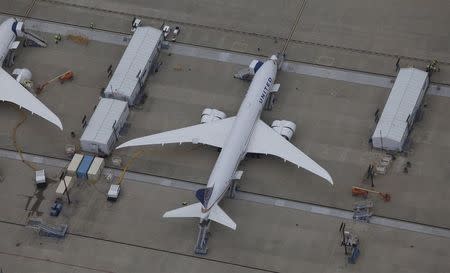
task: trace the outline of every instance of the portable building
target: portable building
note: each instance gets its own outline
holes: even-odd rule
[[[75,176],[76,174],[76,172],[83,158],[83,155],[81,154],[75,154],[72,159],[67,168],[67,174],[70,176]]]
[[[56,194],[57,198],[62,198],[66,190],[66,186],[68,190],[69,189],[71,188],[74,182],[74,177],[70,176],[65,176],[60,182],[56,190]]]
[[[100,157],[95,157],[88,171],[88,179],[91,181],[97,181],[100,177],[102,170],[103,172],[104,164],[104,159]]]
[[[87,173],[94,159],[94,157],[89,155],[85,155],[78,168],[76,173],[77,177],[78,178],[83,179],[87,179]]]
[[[105,97],[119,99],[127,101],[129,105],[133,105],[144,84],[149,73],[155,69],[157,65],[157,61],[161,47],[162,40],[162,31],[151,27],[138,27],[134,33],[122,57],[113,74],[109,83],[105,89],[104,93]]]
[[[414,68],[402,68],[399,72],[394,84],[372,137],[372,145],[377,148],[393,151],[402,151],[410,131],[415,121],[417,112],[420,108],[423,98],[429,84],[429,78],[427,72]]]
[[[98,155],[109,155],[121,129],[126,121],[129,111],[127,103],[124,101],[106,98],[102,98],[96,108],[83,134],[80,139],[81,149],[84,151],[94,153]]]

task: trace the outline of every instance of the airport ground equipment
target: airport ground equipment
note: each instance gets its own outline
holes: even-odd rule
[[[385,193],[360,187],[354,186],[352,188],[352,195],[354,196],[358,196],[367,197],[369,193],[373,193],[378,195],[386,202],[390,201],[391,197],[392,196],[388,193]]]
[[[119,184],[112,184],[109,189],[107,195],[107,200],[110,201],[116,201],[118,198],[120,194],[121,189]]]
[[[360,201],[355,203],[353,207],[353,219],[357,221],[365,222],[369,222],[370,218],[373,214],[373,208],[374,204],[372,200],[363,200],[365,201]]]
[[[177,36],[178,36],[180,32],[180,28],[181,27],[177,26],[173,28],[171,41],[174,42],[176,42]]]
[[[53,78],[38,86],[36,90],[37,92],[37,94],[39,94],[50,84],[58,80],[62,84],[67,81],[72,80],[73,80],[74,76],[74,75],[73,71],[69,70]]]
[[[384,150],[399,152],[403,151],[406,142],[409,134],[412,129],[418,113],[421,107],[423,98],[429,85],[429,77],[427,72],[414,68],[401,68],[397,76],[395,82],[391,90],[387,101],[384,107],[383,111],[371,138],[373,147]]]
[[[440,70],[440,68],[437,60],[433,60],[430,64],[428,64],[426,68],[426,71],[428,74],[430,78],[434,72],[439,72]]]
[[[72,158],[68,166],[67,167],[67,175],[72,176],[76,176],[76,172],[80,164],[83,159],[84,155],[76,153]]]
[[[65,175],[62,180],[61,179],[55,192],[56,193],[56,197],[62,199],[65,193],[73,186],[75,179],[74,177]]]
[[[344,248],[345,255],[348,256],[347,259],[348,263],[355,264],[358,257],[359,257],[360,253],[359,245],[360,245],[359,237],[354,233],[350,231],[345,229],[346,227],[345,223],[341,223],[340,230],[342,233],[342,239],[341,244]]]
[[[39,36],[34,33],[27,31],[23,30],[24,39],[23,46],[26,47],[37,47],[46,48],[47,46],[47,44],[45,40]]]
[[[158,65],[158,57],[161,49],[162,35],[162,31],[151,27],[138,27],[133,34],[133,35],[109,82],[104,91],[105,97],[117,99],[126,101],[130,106],[135,104],[136,100],[142,89],[149,74],[155,71]]]
[[[199,223],[199,228],[197,240],[196,245],[194,250],[195,254],[204,255],[206,255],[208,250],[207,244],[209,237],[210,233],[209,235],[210,220],[206,220]]]
[[[142,24],[142,20],[138,18],[134,17],[131,25],[131,32],[135,32],[137,28],[141,26]]]
[[[35,179],[36,185],[38,188],[42,188],[46,186],[47,185],[46,181],[45,170],[39,170],[35,171]]]
[[[127,102],[120,100],[109,98],[101,98],[84,131],[80,139],[81,150],[101,156],[108,155],[112,152],[113,146],[119,137],[119,133],[123,127],[129,114],[129,110]]]
[[[37,231],[40,236],[55,237],[60,238],[64,238],[66,233],[68,229],[68,225],[66,224],[61,224],[58,226],[53,226],[45,224],[41,219],[29,219],[27,224],[26,227],[31,228]]]
[[[76,177],[78,178],[87,180],[88,178],[87,174],[90,167],[94,159],[94,157],[95,156],[85,155],[80,163],[76,172]]]
[[[62,211],[63,205],[61,201],[57,200],[56,199],[50,209],[50,215],[54,217],[57,217],[60,213]]]
[[[163,25],[162,27],[162,31],[164,39],[165,41],[170,33],[171,29],[172,28],[168,25]]]
[[[95,157],[89,169],[87,174],[88,176],[88,180],[91,181],[95,181],[99,180],[101,174],[103,170],[105,163],[105,162],[104,158],[99,157]]]

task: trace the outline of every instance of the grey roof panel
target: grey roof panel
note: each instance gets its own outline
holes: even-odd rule
[[[408,125],[407,124],[408,116],[412,115],[416,106],[422,95],[424,85],[427,80],[428,76],[426,72],[413,68],[405,68],[400,70],[385,106],[374,133],[373,138],[379,137],[388,138],[397,142],[401,142]]]
[[[126,102],[118,100],[106,98],[102,98],[96,108],[83,134],[80,139],[80,141],[89,141],[97,143],[102,143],[106,144],[110,138],[113,133],[113,126],[116,121],[119,121],[124,112],[127,111],[128,106]]]
[[[148,62],[161,39],[162,31],[151,27],[138,27],[134,33],[108,85],[105,90],[105,93],[118,93],[122,96],[130,98],[138,82],[137,76],[139,72],[144,70],[146,65]]]

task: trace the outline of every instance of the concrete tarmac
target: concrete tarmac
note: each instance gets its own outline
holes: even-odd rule
[[[201,268],[207,268],[213,272],[345,272],[393,272],[445,272],[450,269],[446,257],[450,244],[450,239],[361,223],[347,222],[347,227],[359,235],[361,242],[361,254],[356,265],[347,264],[340,242],[339,219],[289,209],[263,205],[237,200],[225,200],[221,205],[239,225],[236,232],[213,223],[211,229],[212,234],[209,244],[208,256],[192,256],[196,235],[197,219],[162,219],[161,215],[164,211],[180,206],[182,201],[195,202],[190,191],[180,190],[136,182],[129,180],[124,181],[122,195],[116,203],[109,203],[104,196],[110,184],[103,180],[93,183],[79,180],[70,191],[71,205],[66,202],[59,218],[50,217],[48,213],[55,196],[56,183],[51,183],[39,194],[35,189],[32,178],[33,172],[19,161],[0,159],[4,180],[1,184],[0,204],[9,208],[0,213],[0,236],[7,239],[0,241],[0,266],[4,272],[23,272],[37,269],[46,272],[162,272],[196,272]],[[49,224],[68,223],[70,232],[64,240],[40,237],[32,230],[24,227],[28,217],[38,217]],[[36,164],[37,169],[45,167],[49,179],[56,178],[60,169]]]
[[[44,272],[157,272],[196,271],[208,268],[215,272],[392,272],[445,272],[450,271],[447,260],[450,242],[445,238],[386,227],[348,222],[348,226],[358,233],[362,242],[362,255],[356,265],[348,265],[340,247],[339,220],[332,217],[240,200],[225,200],[222,206],[238,224],[237,232],[213,224],[209,255],[205,257],[192,256],[197,220],[169,220],[160,218],[163,212],[180,206],[182,201],[195,202],[193,192],[130,181],[125,182],[121,199],[115,204],[107,203],[104,195],[109,186],[104,180],[96,184],[79,183],[73,191],[73,205],[66,205],[60,218],[50,218],[47,213],[54,199],[55,182],[42,192],[35,191],[32,180],[34,173],[16,161],[0,160],[0,170],[5,179],[0,185],[0,206],[8,209],[0,211],[0,239],[0,267],[3,272],[24,272],[42,268]],[[367,142],[375,125],[373,115],[377,108],[382,109],[388,95],[387,88],[282,72],[276,80],[282,85],[274,109],[263,113],[262,119],[269,124],[276,119],[292,119],[298,126],[292,142],[329,171],[337,184],[331,187],[316,177],[277,158],[247,158],[241,166],[245,173],[239,187],[241,191],[350,210],[355,200],[349,191],[353,185],[370,186],[364,178],[368,164],[378,161],[383,153],[370,150]],[[423,68],[429,60],[437,58],[443,64],[441,72],[432,77],[434,82],[448,84],[450,76],[446,10],[448,3],[410,3],[406,1],[370,4],[349,0],[339,4],[325,1],[308,2],[287,51],[289,60],[394,76],[397,56],[401,56],[400,65]],[[259,10],[250,2],[191,2],[168,1],[156,3],[138,0],[112,1],[23,0],[0,1],[0,12],[66,23],[79,25],[88,30],[91,22],[95,28],[129,34],[132,15],[141,15],[145,24],[159,27],[164,21],[173,26],[182,26],[178,42],[262,56],[269,55],[280,49],[294,22],[299,1],[276,2],[258,1]],[[38,97],[62,119],[65,130],[61,131],[39,118],[30,116],[18,130],[18,144],[26,152],[65,159],[65,144],[79,145],[78,140],[82,133],[81,121],[85,115],[89,118],[108,79],[106,71],[110,63],[115,67],[124,50],[123,46],[92,41],[84,47],[64,39],[59,45],[50,42],[48,49],[20,48],[15,67],[31,68],[36,85],[70,69],[75,72],[74,82],[52,84]],[[423,119],[415,126],[407,152],[397,156],[387,174],[375,178],[375,189],[392,194],[391,202],[385,203],[375,197],[375,214],[445,228],[450,228],[448,199],[450,194],[447,184],[450,128],[447,121],[450,99],[439,96],[426,96]],[[144,104],[131,110],[128,121],[132,126],[120,136],[119,143],[135,137],[196,124],[204,107],[221,109],[231,116],[235,114],[249,84],[233,79],[232,75],[244,66],[192,57],[163,53],[161,70],[149,78],[145,91],[148,97]],[[206,182],[218,154],[215,148],[191,145],[144,148],[146,153],[130,167],[134,171],[195,182],[200,185]],[[29,217],[40,217],[52,224],[69,223],[69,236],[63,240],[43,239],[23,227]],[[14,149],[10,133],[22,116],[11,103],[0,106],[0,148]],[[135,149],[127,149],[114,153],[127,162]],[[46,166],[50,178],[56,178],[60,170]],[[402,171],[409,160],[412,166],[407,174]],[[52,36],[44,35],[51,42]]]
[[[434,76],[434,81],[449,84],[450,66],[449,41],[447,28],[449,21],[446,11],[450,9],[449,3],[444,0],[436,1],[432,3],[412,3],[406,0],[398,1],[394,4],[387,0],[379,1],[375,4],[369,1],[347,0],[339,3],[327,0],[306,1],[306,5],[287,51],[288,58],[292,60],[390,75],[396,75],[395,64],[400,55],[400,66],[412,65],[424,68],[431,60],[436,59],[442,63],[442,72]],[[129,33],[133,16],[141,17],[146,24],[158,27],[164,22],[174,26],[181,26],[182,30],[178,38],[180,42],[265,56],[281,50],[296,19],[297,14],[302,5],[299,0],[269,1],[243,1],[234,0],[230,2],[192,0],[181,4],[177,1],[101,0],[86,0],[74,2],[67,0],[43,0],[35,2],[28,16],[88,27],[92,21],[96,28]],[[7,0],[0,2],[0,11],[20,16],[25,14],[34,1],[30,0]]]

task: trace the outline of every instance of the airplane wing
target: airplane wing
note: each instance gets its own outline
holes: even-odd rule
[[[333,185],[332,179],[328,172],[311,159],[292,144],[276,132],[261,120],[258,120],[247,148],[248,153],[270,154],[281,158],[307,170],[325,179]]]
[[[226,139],[234,123],[235,117],[231,117],[221,120],[192,126],[160,133],[144,137],[134,139],[124,143],[116,148],[117,149],[126,147],[162,144],[160,145],[175,143],[185,143],[187,142],[197,144],[205,144],[217,147],[223,147]]]
[[[7,101],[16,104],[21,108],[24,108],[28,110],[33,114],[36,114],[57,126],[62,130],[63,128],[60,119],[41,102],[18,82],[10,75],[4,70],[0,67],[0,101]]]

